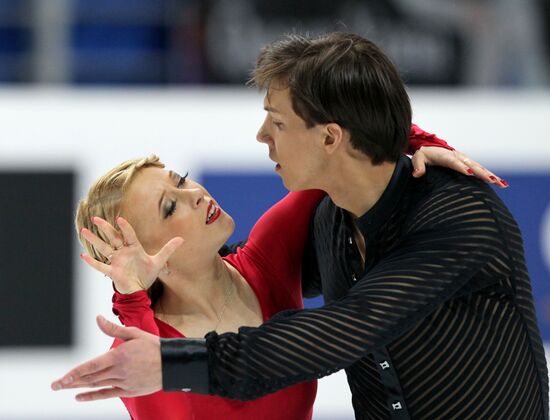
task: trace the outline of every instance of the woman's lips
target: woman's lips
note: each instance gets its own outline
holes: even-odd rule
[[[206,225],[212,224],[215,220],[217,220],[221,214],[221,209],[212,202],[210,202],[207,211]],[[211,215],[210,217],[208,216]]]

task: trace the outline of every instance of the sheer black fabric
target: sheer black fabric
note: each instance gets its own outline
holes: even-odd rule
[[[313,221],[310,261],[304,268],[304,289],[309,295],[322,291],[326,304],[322,308],[281,313],[258,328],[241,328],[238,334],[208,334],[207,339],[210,392],[235,399],[252,399],[298,382],[325,376],[341,369],[346,369],[356,415],[360,419],[412,418],[539,419],[548,417],[548,378],[544,352],[535,316],[531,288],[524,260],[521,236],[515,221],[492,189],[478,180],[436,168],[432,169],[421,179],[412,179],[410,161],[404,156],[398,163],[390,184],[379,201],[367,214],[354,221],[326,197],[319,206]],[[366,239],[366,259],[363,268],[354,238],[354,223]]]
[[[221,257],[226,256],[230,254],[236,253],[238,248],[242,248],[246,243],[246,240],[241,241],[233,244],[226,244],[222,246],[218,252]]]

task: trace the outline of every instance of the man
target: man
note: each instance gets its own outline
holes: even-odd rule
[[[313,39],[293,35],[262,50],[254,74],[255,85],[268,88],[264,105],[268,114],[257,138],[268,145],[270,157],[288,190],[322,189],[329,195],[319,205],[312,224],[310,245],[304,267],[304,294],[323,293],[326,304],[322,308],[281,313],[258,328],[241,328],[238,334],[208,334],[205,339],[160,340],[135,329],[118,327],[99,318],[99,326],[108,334],[128,341],[116,350],[84,364],[53,384],[53,389],[86,386],[112,387],[80,395],[81,400],[146,394],[161,389],[215,394],[236,399],[252,399],[296,383],[346,369],[357,418],[548,418],[547,369],[524,260],[520,234],[510,214],[490,188],[478,180],[441,169],[430,169],[423,178],[411,178],[411,161],[403,155],[409,133],[411,111],[407,94],[395,68],[375,45],[356,35],[335,33]]]

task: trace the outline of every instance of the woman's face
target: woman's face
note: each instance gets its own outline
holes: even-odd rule
[[[171,239],[176,236],[182,237],[184,242],[169,260],[171,268],[179,261],[187,268],[192,261],[212,257],[227,240],[233,231],[234,225],[232,218],[221,209],[205,188],[196,182],[171,171],[151,167],[142,169],[137,173],[125,195],[122,211],[122,215],[127,218],[134,228],[138,237],[144,248],[150,254],[156,254]]]

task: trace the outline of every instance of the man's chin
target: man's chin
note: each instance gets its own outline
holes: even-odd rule
[[[282,181],[284,186],[288,191],[293,192],[307,189],[309,189],[302,186],[298,183],[281,176]]]

